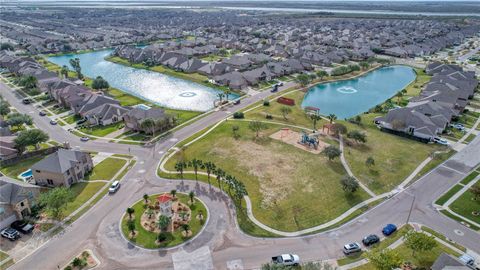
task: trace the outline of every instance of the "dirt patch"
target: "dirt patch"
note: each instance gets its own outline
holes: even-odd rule
[[[284,129],[270,135],[270,138],[292,145],[298,148],[311,153],[318,154],[322,152],[324,148],[330,145],[321,140],[323,134],[316,136],[310,136],[318,139],[318,145],[315,147],[300,143],[303,135],[301,133],[288,129]]]

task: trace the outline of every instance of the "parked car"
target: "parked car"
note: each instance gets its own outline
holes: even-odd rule
[[[349,243],[351,244],[344,245],[343,249],[343,253],[346,255],[348,255],[362,251],[361,250],[361,248],[360,244],[356,243]]]
[[[443,145],[449,145],[449,143],[446,139],[437,137],[436,137],[432,140],[436,143]]]
[[[46,114],[46,112],[42,111],[40,111],[39,114],[41,116],[45,116]]]
[[[26,104],[30,104],[31,103],[31,99],[27,98],[24,98],[22,101],[22,103]]]
[[[80,120],[79,120],[75,123],[78,125],[80,125],[87,121],[87,119],[82,119]]]
[[[367,236],[362,239],[362,243],[366,246],[369,246],[374,244],[380,242],[380,238],[376,235],[374,234],[372,234]]]
[[[237,100],[234,100],[233,104],[236,105],[240,104],[241,100],[240,102],[240,99],[235,99]]]
[[[57,121],[53,120],[51,120],[50,123],[52,125],[57,125]]]
[[[285,85],[284,84],[283,82],[280,82],[276,85],[281,86]]]
[[[84,136],[80,138],[80,140],[85,142],[89,140],[89,137]]]
[[[396,225],[392,224],[388,224],[382,229],[382,233],[386,236],[388,236],[395,232],[397,229]]]
[[[28,223],[27,221],[23,220],[17,220],[11,224],[11,228],[15,229],[23,233],[27,234],[32,232],[34,228],[34,226],[33,225]]]
[[[464,128],[463,124],[459,123],[455,123],[450,126],[458,130],[463,131],[465,130],[465,126]]]
[[[278,90],[278,86],[276,85],[274,85],[271,90],[271,92],[277,92]]]
[[[458,259],[464,264],[468,267],[472,269],[476,269],[475,260],[471,255],[467,254],[462,254]]]
[[[118,192],[116,191],[120,188],[120,184],[119,181],[114,181],[109,189],[109,193],[113,193]]]
[[[285,266],[294,266],[299,265],[300,261],[299,256],[294,254],[283,254],[278,256],[272,257],[272,262],[275,264],[279,264]]]
[[[0,232],[1,236],[10,240],[10,241],[14,241],[19,238],[21,237],[18,231],[12,228],[5,228]]]

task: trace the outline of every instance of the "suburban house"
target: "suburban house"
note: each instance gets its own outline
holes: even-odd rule
[[[123,116],[124,123],[127,128],[137,131],[141,131],[145,132],[145,130],[141,127],[141,123],[146,119],[152,119],[156,121],[163,118],[167,116],[164,110],[160,108],[151,108],[146,110],[141,108],[133,108]]]
[[[117,104],[106,103],[91,110],[84,113],[83,115],[86,120],[92,125],[101,125],[103,126],[113,124],[123,120],[123,116],[130,110]]]
[[[46,157],[32,166],[32,170],[33,176],[37,185],[48,186],[64,186],[69,187],[74,183],[76,183],[83,179],[85,175],[93,169],[93,163],[89,153],[74,150],[58,149],[58,151]]]
[[[433,270],[466,270],[470,269],[469,267],[456,258],[446,253],[442,253],[435,261],[431,267],[430,269]]]
[[[35,205],[35,200],[38,196],[41,188],[31,184],[11,179],[5,176],[0,176],[0,229],[10,226],[11,223],[17,220],[20,220],[31,213],[31,207]]]
[[[17,136],[0,136],[0,160],[4,160],[12,158],[18,155],[18,151],[15,147],[15,143],[14,140]]]
[[[464,111],[469,99],[473,97],[478,82],[470,72],[465,72],[457,66],[435,62],[427,65],[426,72],[433,75],[430,81],[421,92],[419,96],[412,98],[407,106],[403,108],[398,108],[390,110],[385,116],[377,117],[374,122],[383,130],[395,133],[401,133],[409,135],[424,141],[432,141],[437,135],[442,134],[452,121]]]

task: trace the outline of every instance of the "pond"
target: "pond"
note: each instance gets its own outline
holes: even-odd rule
[[[68,60],[79,57],[83,75],[92,78],[102,76],[113,87],[149,101],[164,107],[175,109],[197,111],[206,111],[214,107],[214,102],[221,91],[196,83],[156,72],[124,66],[104,60],[105,57],[110,55],[112,49],[79,54],[69,54],[65,55],[48,57],[49,61],[61,66],[65,65],[71,68]],[[230,99],[237,98],[239,95],[229,94]]]
[[[329,83],[319,84],[309,89],[304,98],[302,104],[302,108],[309,106],[319,108],[322,115],[334,114],[340,119],[349,118],[362,113],[392,97],[399,91],[403,89],[413,81],[416,77],[415,71],[411,67],[397,65],[385,67],[372,71],[363,76],[353,79],[334,82]]]

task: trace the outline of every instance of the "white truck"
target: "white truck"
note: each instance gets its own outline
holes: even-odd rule
[[[272,261],[274,264],[278,264],[286,266],[295,266],[300,264],[300,260],[298,255],[292,254],[283,254],[278,256],[272,257]]]

